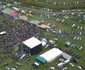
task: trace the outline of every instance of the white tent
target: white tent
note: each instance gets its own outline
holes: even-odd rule
[[[41,57],[47,61],[47,62],[51,62],[56,59],[56,58],[62,54],[62,51],[56,48],[54,48],[40,55],[40,57]]]

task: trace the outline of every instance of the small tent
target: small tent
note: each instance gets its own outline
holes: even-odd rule
[[[41,24],[39,27],[44,29],[49,28],[51,27],[45,24]]]
[[[28,14],[29,18],[30,17],[34,16],[32,14]]]
[[[10,16],[15,17],[17,17],[21,15],[21,13],[12,12],[10,15]]]

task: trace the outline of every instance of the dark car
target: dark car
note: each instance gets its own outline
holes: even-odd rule
[[[81,66],[83,70],[84,68],[85,70],[85,66]]]
[[[80,62],[75,58],[73,58],[73,61],[76,63]]]
[[[23,59],[26,61],[30,60],[31,59],[27,56],[26,55]]]
[[[40,63],[36,62],[35,61],[32,65],[36,68],[38,68],[40,65]]]

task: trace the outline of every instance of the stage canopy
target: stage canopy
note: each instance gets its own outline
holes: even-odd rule
[[[39,45],[40,43],[41,45],[41,41],[40,41],[36,38],[34,37],[32,37],[23,42],[23,45],[24,43],[27,47],[32,48],[33,48]]]

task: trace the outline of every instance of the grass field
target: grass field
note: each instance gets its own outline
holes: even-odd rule
[[[13,55],[14,57],[14,55],[6,53],[0,53],[0,70],[5,70],[6,65],[5,67],[4,64],[7,63],[9,64],[6,66],[11,68],[15,66],[16,64],[16,62],[22,63],[21,64],[20,66],[16,65],[19,67],[18,70],[48,70],[48,68],[52,66],[55,67],[56,69],[57,70],[63,70],[61,69],[56,68],[56,67],[56,63],[60,62],[59,61],[59,58],[58,58],[52,62],[50,63],[45,64],[47,65],[47,69],[46,66],[41,64],[39,68],[35,68],[32,66],[33,62],[37,61],[35,59],[35,57],[45,52],[50,49],[51,49],[51,45],[50,47],[46,49],[47,48],[43,48],[43,50],[38,54],[33,56],[29,56],[29,54],[27,54],[30,58],[30,60],[26,62],[26,61],[18,59],[17,61],[12,58]],[[71,49],[76,53],[80,55],[81,57],[79,60],[78,58],[79,62],[79,63],[72,62],[74,61],[72,59],[71,62],[76,66],[72,67],[68,64],[63,67],[68,67],[68,70],[73,70],[71,69],[78,70],[77,66],[80,65],[81,65],[85,66],[85,61],[83,60],[85,57],[85,52],[84,54],[85,48],[85,33],[82,37],[82,40],[81,41],[73,40],[71,37],[74,35],[71,33],[68,38],[60,38],[58,42],[56,43],[57,47],[57,48],[61,48],[65,49],[66,48]],[[65,22],[69,23],[69,25],[64,25],[63,23],[59,23],[56,21],[52,19],[48,19],[47,16],[42,16],[42,17],[34,15],[32,16],[34,17],[28,17],[30,21],[31,20],[39,20],[39,21],[43,20],[54,25],[56,25],[57,29],[65,31],[73,31],[71,30],[78,32],[78,31],[85,32],[85,30],[81,30],[75,29],[71,27],[73,23],[74,24],[75,24],[79,26],[85,27],[85,24],[81,24],[80,22],[73,20],[69,19],[65,19]],[[62,6],[64,5],[54,7],[53,5],[50,5],[46,3],[40,3],[36,3],[30,0],[26,1],[28,0],[23,1],[23,0],[21,1],[24,2],[27,4],[34,5],[39,4],[36,6],[40,6],[38,5],[41,4],[41,7],[43,4],[43,7],[48,6],[46,7],[54,8],[58,8],[59,10],[62,9],[67,9],[74,8],[74,5],[66,6]],[[54,37],[58,38],[60,36],[56,34],[54,34],[51,32],[46,32],[46,30],[41,29],[41,31],[43,34],[42,38],[43,37],[44,37],[48,39],[49,40],[56,38]],[[64,46],[65,41],[70,41],[70,42],[83,47],[84,48],[80,51],[77,49],[70,47],[68,47]],[[70,17],[68,18],[74,17],[78,19],[79,20],[81,20],[81,19],[80,17],[69,15],[71,14],[67,14],[66,15]],[[76,5],[76,8],[80,8],[85,9],[85,8],[82,7],[85,7],[85,5]],[[42,12],[42,13],[46,12],[47,13],[51,13],[49,12],[40,10],[33,9],[33,10]],[[0,15],[0,22],[6,18]],[[57,11],[59,12],[55,12],[57,15],[57,16],[62,12]],[[64,19],[63,15],[62,17],[59,18],[59,17],[56,18],[63,19]],[[69,1],[69,2],[73,2],[74,0],[69,0]],[[57,0],[58,1],[61,2],[59,1],[63,1],[62,0]],[[81,36],[79,35],[75,34],[77,35],[75,36]],[[63,0],[64,1],[68,1],[68,0]],[[79,0],[75,0],[76,1],[81,1]],[[28,9],[26,6],[25,9]],[[56,0],[53,0],[51,1],[56,1]],[[85,22],[85,20],[82,20],[83,21]],[[54,12],[50,12],[52,13],[54,13]],[[85,13],[82,15],[83,16]],[[16,22],[15,24],[17,25]],[[72,13],[71,11],[70,13]],[[85,0],[82,0],[83,1]],[[31,8],[30,9],[31,11]]]
[[[18,60],[18,62],[19,62],[24,65],[18,66],[20,68],[17,70],[24,70],[22,69],[29,70],[48,70],[45,66],[41,64],[42,65],[38,68],[34,68],[31,64],[35,61],[35,57],[44,52],[52,48],[45,49],[45,48],[42,49],[44,50],[40,53],[34,56],[31,56],[30,58],[31,60],[27,62],[26,62],[23,60]],[[60,23],[55,22],[57,21],[49,20],[49,19],[45,17],[39,18],[39,16],[32,16],[34,17],[29,17],[30,20],[42,20],[42,19],[46,21],[52,23],[50,24],[55,24],[58,28],[59,29],[63,28],[61,29],[63,30],[67,30],[68,31],[72,29],[71,26],[73,23],[78,24],[82,26],[85,26],[84,24],[81,24],[76,21],[70,20],[65,20],[71,24],[68,26],[66,26]],[[79,58],[79,63],[73,63],[75,62],[71,61],[74,65],[75,64],[75,67],[71,67],[70,65],[65,65],[64,68],[65,66],[69,68],[69,70],[76,69],[74,70],[78,70],[77,66],[80,65],[84,65],[85,67],[85,61],[84,63],[83,59],[85,56],[84,57],[84,52],[83,52],[85,49],[85,48],[82,49],[82,51],[80,51],[76,49],[68,47],[69,49],[71,49],[81,56],[80,60]],[[68,39],[62,38],[64,39],[59,39],[58,43],[55,43],[58,45],[57,48],[61,48],[59,47],[64,48],[68,48],[65,46],[64,45],[65,41],[69,41],[68,40],[73,43],[74,42],[76,44],[84,47],[85,45],[84,42],[85,42],[85,38],[84,36],[82,41],[77,41],[73,40],[69,37]],[[9,63],[8,67],[12,67],[16,65],[15,63],[16,61],[10,57],[8,57],[3,59],[1,58],[1,59],[3,62],[2,66],[1,64],[1,69],[4,70],[5,70],[5,66],[3,65],[6,61],[7,62]],[[47,32],[44,30],[41,31],[43,32],[45,36],[42,36],[48,38],[49,40],[55,38],[53,37],[58,37],[58,35],[55,35],[51,33]],[[56,60],[52,62],[47,64],[48,68],[51,66],[52,66],[56,67],[56,63],[58,63],[58,59],[56,59]],[[3,55],[0,57],[6,56],[9,54],[0,54],[1,55]],[[76,29],[73,30],[78,31]],[[62,69],[58,69],[56,70],[60,70]]]

